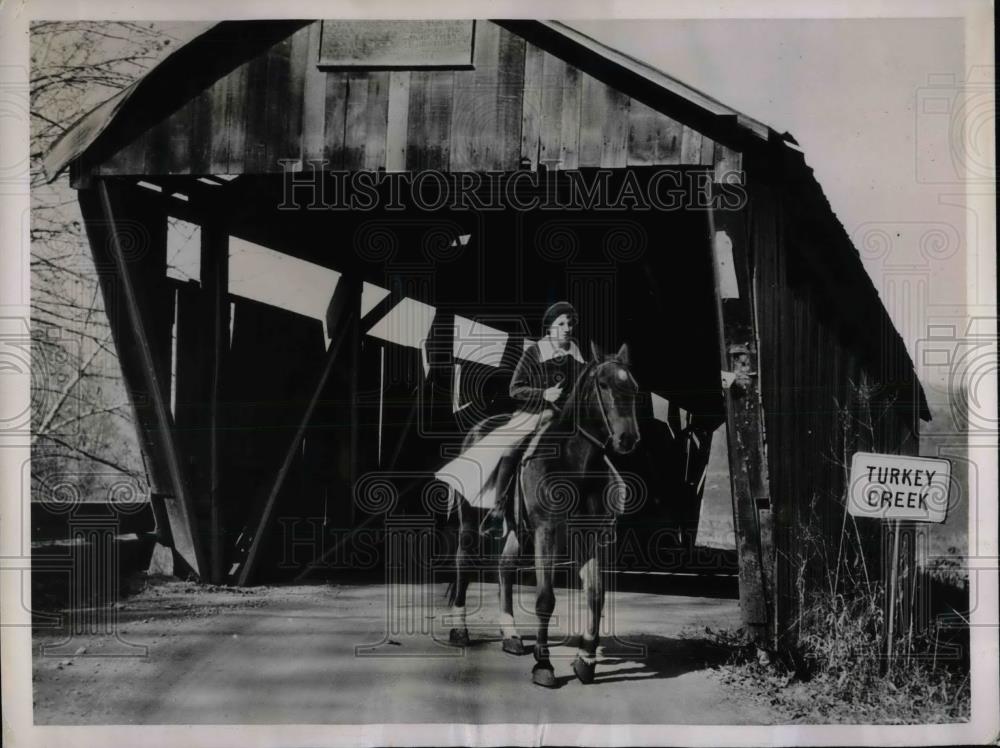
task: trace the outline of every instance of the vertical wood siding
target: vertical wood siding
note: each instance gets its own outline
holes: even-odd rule
[[[913,386],[912,372],[885,372],[884,358],[906,361],[901,341],[894,334],[884,351],[861,346],[846,325],[842,304],[835,316],[828,310],[821,278],[810,271],[814,254],[836,254],[836,240],[804,229],[805,216],[815,215],[821,207],[792,184],[780,192],[758,184],[751,186],[750,232],[753,263],[753,285],[760,350],[760,381],[765,421],[769,479],[776,531],[776,600],[779,629],[798,619],[799,579],[808,592],[829,583],[828,571],[808,539],[818,538],[836,553],[845,519],[844,510],[848,475],[844,464],[855,451],[913,453],[917,418],[916,405],[905,395]],[[848,519],[844,552],[847,565],[856,560],[859,542],[870,579],[878,581],[883,557],[879,522]],[[860,288],[847,271],[842,279],[844,296]],[[840,409],[847,409],[855,425],[845,435]],[[873,386],[874,398],[870,403],[859,397],[858,387]],[[867,309],[868,324],[892,324]],[[871,302],[858,296],[858,306],[867,307]],[[873,426],[871,434],[861,425],[870,420]]]
[[[94,168],[101,174],[278,173],[283,161],[328,161],[327,168],[390,171],[432,169],[460,172],[536,168],[540,163],[551,169],[669,165],[714,165],[717,172],[739,167],[740,154],[720,145],[691,128],[642,103],[489,21],[476,22],[473,70],[325,71],[319,69],[319,22],[306,26],[227,74]]]

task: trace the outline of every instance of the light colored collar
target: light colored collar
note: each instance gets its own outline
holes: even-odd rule
[[[568,350],[558,349],[552,341],[548,337],[544,337],[537,342],[539,349],[541,362],[545,362],[559,355],[570,355],[582,364],[586,363],[581,354],[575,342],[571,340]]]

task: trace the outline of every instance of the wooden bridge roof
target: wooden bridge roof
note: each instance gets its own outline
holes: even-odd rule
[[[744,157],[756,154],[754,162],[808,203],[814,239],[794,248],[818,273],[831,298],[854,297],[858,303],[840,309],[839,316],[856,319],[861,328],[886,329],[888,315],[849,238],[793,139],[654,68],[555,21],[497,20],[475,22],[471,64],[456,70],[414,66],[410,69],[323,68],[319,64],[323,25],[350,21],[270,20],[219,22],[174,51],[139,80],[81,118],[53,145],[43,164],[50,182],[69,165],[77,175],[280,174],[285,160],[300,164],[325,160],[327,169],[406,171],[514,171],[543,164],[556,169],[669,165],[713,167],[716,175],[743,168]],[[912,362],[898,333],[892,339],[889,355],[913,375]],[[917,408],[923,418],[930,419],[924,394],[918,383]]]
[[[674,164],[738,168],[740,151],[749,140],[764,144],[775,135],[770,128],[650,66],[602,44],[561,23],[550,21],[476,21],[472,69],[321,69],[318,64],[322,25],[350,21],[222,21],[177,49],[135,83],[85,115],[54,144],[43,165],[50,181],[74,161],[86,172],[98,174],[243,174],[281,172],[281,160],[304,161],[327,159],[329,169],[414,170],[430,168],[453,171],[512,170],[544,162],[551,168]]]

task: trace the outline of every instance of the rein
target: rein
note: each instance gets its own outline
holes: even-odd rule
[[[576,430],[581,433],[604,453],[606,453],[608,443],[612,438],[612,431],[610,423],[603,401],[598,390],[598,385],[596,379],[596,373],[597,367],[601,364],[591,363],[580,376],[580,383],[587,377],[593,378],[593,388],[592,397],[596,398],[599,412],[600,412],[607,434],[604,440],[601,440],[585,428],[578,418],[576,422]],[[576,400],[587,401],[583,398],[578,398],[574,396],[574,405]],[[575,386],[574,390],[579,389]]]

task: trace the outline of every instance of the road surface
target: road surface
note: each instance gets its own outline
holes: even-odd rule
[[[119,604],[116,623],[94,619],[88,624],[121,632],[65,637],[66,629],[37,629],[34,638],[34,716],[36,724],[163,724],[388,723],[625,723],[758,724],[769,719],[757,705],[741,704],[712,669],[729,655],[706,639],[704,629],[739,625],[735,599],[627,592],[611,594],[604,624],[616,637],[606,636],[594,684],[584,686],[571,677],[572,645],[552,650],[560,687],[549,691],[530,684],[531,656],[511,656],[501,652],[495,622],[495,585],[472,586],[468,606],[474,644],[463,650],[441,645],[434,637],[446,639],[448,625],[442,587],[322,584],[231,590],[174,582],[157,584]],[[571,591],[559,590],[554,639],[575,626]],[[533,608],[533,589],[518,588],[518,607]],[[529,613],[518,613],[521,632],[531,635],[533,622]]]

